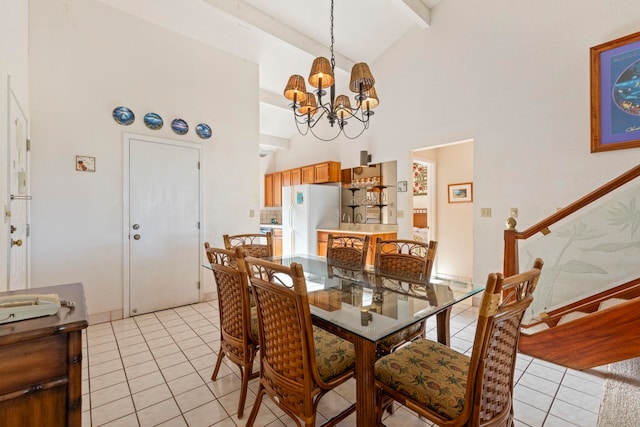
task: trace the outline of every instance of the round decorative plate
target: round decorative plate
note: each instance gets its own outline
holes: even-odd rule
[[[135,116],[133,112],[128,108],[123,106],[119,106],[114,109],[112,114],[114,119],[118,124],[123,125],[130,125],[135,121]]]
[[[196,132],[199,137],[203,139],[207,139],[211,137],[212,135],[212,131],[209,125],[208,125],[204,123],[201,123],[196,126]]]
[[[177,134],[180,135],[184,135],[188,132],[189,128],[187,122],[182,119],[178,118],[172,121],[171,126],[172,130]]]
[[[158,130],[162,128],[163,126],[163,120],[161,116],[156,113],[147,113],[144,117],[144,122],[146,126],[150,129],[154,130]]]

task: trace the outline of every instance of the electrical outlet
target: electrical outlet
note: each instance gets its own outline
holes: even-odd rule
[[[255,212],[254,209],[250,209],[249,212],[249,217],[252,218],[255,216]]]
[[[397,218],[400,219],[404,217],[404,211],[402,210],[398,210],[397,213]]]
[[[510,208],[510,217],[514,218],[518,218],[518,208]]]
[[[491,208],[482,208],[481,207],[480,212],[481,217],[491,217]]]

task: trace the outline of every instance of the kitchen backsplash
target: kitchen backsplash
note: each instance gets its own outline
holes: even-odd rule
[[[273,223],[273,218],[276,224],[282,224],[282,209],[261,209],[260,212],[260,224],[268,224]]]

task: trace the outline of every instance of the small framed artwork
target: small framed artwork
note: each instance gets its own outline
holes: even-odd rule
[[[83,156],[76,156],[76,171],[89,172],[95,172],[95,157]]]
[[[448,186],[448,203],[458,203],[473,202],[473,184],[470,182],[466,183],[450,184]]]
[[[399,181],[398,184],[398,192],[407,192],[407,185],[408,185],[407,181]]]
[[[640,90],[640,31],[596,46],[590,48],[591,70],[591,152],[601,152],[605,151],[640,147],[640,98],[638,94]]]

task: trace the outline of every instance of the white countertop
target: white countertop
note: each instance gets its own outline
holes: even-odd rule
[[[277,224],[269,223],[267,224],[260,224],[260,228],[281,228],[284,226],[281,224]]]

